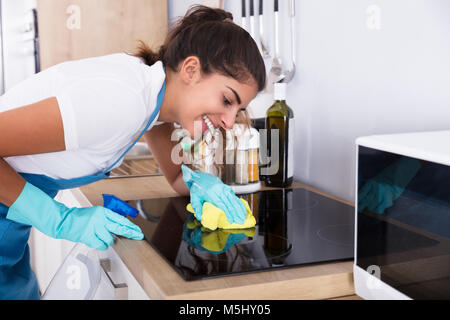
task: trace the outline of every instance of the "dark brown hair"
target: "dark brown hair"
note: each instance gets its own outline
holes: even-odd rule
[[[169,32],[164,43],[157,52],[152,51],[143,41],[135,56],[142,58],[147,65],[151,65],[160,59],[165,67],[177,73],[180,62],[190,56],[195,56],[199,58],[201,64],[202,72],[206,75],[216,72],[233,78],[240,82],[255,81],[260,92],[264,89],[266,81],[266,72],[264,62],[257,45],[248,32],[234,23],[232,14],[224,10],[200,5],[195,5],[188,10],[185,16],[181,18]]]

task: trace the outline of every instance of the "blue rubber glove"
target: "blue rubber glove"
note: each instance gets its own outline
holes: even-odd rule
[[[132,239],[139,240],[143,239],[143,235],[139,227],[135,225],[124,217],[104,207],[99,206],[84,208],[69,208],[53,199],[40,189],[27,182],[21,193],[14,203],[10,206],[6,218],[20,223],[33,226],[43,233],[51,237],[59,239],[65,239],[76,242],[81,242],[92,248],[102,250],[106,250],[113,242],[113,238],[112,234],[120,235]]]
[[[362,212],[366,208],[370,211],[375,213],[382,214],[388,208],[392,206],[394,202],[403,192],[406,186],[418,172],[421,166],[420,160],[404,157],[402,158],[385,169],[374,178],[367,181],[358,193],[358,212]]]
[[[198,172],[192,170],[186,166],[182,165],[183,180],[190,191],[190,201],[195,213],[197,219],[201,220],[202,211],[204,201],[209,202],[224,211],[227,218],[230,223],[236,223],[240,224],[244,223],[246,216],[246,209],[243,203],[235,194],[232,188],[224,183],[217,177],[208,173]]]

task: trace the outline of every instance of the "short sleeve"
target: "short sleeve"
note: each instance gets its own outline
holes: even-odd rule
[[[151,130],[153,127],[161,125],[166,123],[166,122],[155,120],[147,131]],[[157,119],[159,116],[159,111],[157,115],[155,118]]]
[[[55,95],[58,101],[64,129],[64,136],[67,150],[72,150],[80,148],[93,148],[97,147],[110,148],[121,143],[121,141],[128,141],[135,133],[145,116],[145,110],[138,94],[130,88],[116,80],[100,78],[101,79],[87,79],[73,81],[59,89]]]

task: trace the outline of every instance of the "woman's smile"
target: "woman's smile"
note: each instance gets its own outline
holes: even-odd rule
[[[201,129],[202,133],[205,133],[207,131],[209,131],[214,132],[218,127],[218,126],[214,124],[213,120],[211,120],[211,117],[205,114],[203,114],[195,119],[194,122],[194,128],[198,128],[196,123],[199,122],[201,122]]]
[[[208,130],[212,132],[216,129],[216,127],[211,120],[207,115],[203,115],[202,118],[202,131],[203,133]]]

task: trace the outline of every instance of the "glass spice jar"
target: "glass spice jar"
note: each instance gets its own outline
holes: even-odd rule
[[[253,183],[259,181],[259,152],[260,138],[258,130],[254,128],[250,128],[249,132],[250,134],[249,142],[248,161],[248,182]]]
[[[242,184],[248,184],[248,154],[249,130],[245,126],[241,124],[237,124],[235,130],[234,130],[236,135],[237,141],[236,161],[235,172],[235,180],[236,184],[244,185]]]
[[[224,183],[231,185],[235,183],[235,149],[236,147],[235,138],[234,134],[232,130],[226,130],[226,145],[225,150],[224,173]]]

